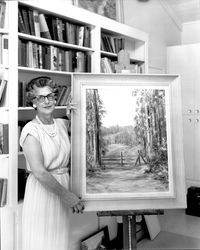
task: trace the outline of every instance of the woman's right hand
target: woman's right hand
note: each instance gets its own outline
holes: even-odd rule
[[[84,205],[81,199],[79,198],[73,193],[69,191],[68,191],[66,195],[63,200],[66,206],[71,208],[73,213],[82,213],[84,209]]]

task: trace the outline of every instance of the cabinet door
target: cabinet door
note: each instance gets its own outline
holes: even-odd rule
[[[181,77],[181,86],[182,102],[182,106],[183,114],[193,114],[194,112],[194,77],[195,79],[194,72],[194,64],[193,57],[197,52],[194,46],[174,46],[168,48],[167,63],[168,73],[171,74],[179,74]]]
[[[193,147],[194,153],[194,180],[196,180],[200,181],[200,116],[194,116],[194,149]]]
[[[194,77],[194,112],[196,115],[200,115],[200,69],[199,71],[200,63],[200,46],[199,44],[192,47],[195,48],[192,52],[193,59],[192,60],[193,68],[192,72]]]
[[[183,118],[183,137],[184,155],[184,161],[186,173],[186,179],[193,179],[194,177],[194,149],[193,151],[194,145],[194,119],[192,115],[184,115]]]

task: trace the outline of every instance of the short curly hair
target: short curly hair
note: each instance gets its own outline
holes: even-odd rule
[[[41,76],[36,78],[35,78],[28,82],[28,83],[26,87],[26,101],[27,105],[32,106],[33,106],[33,100],[35,97],[34,90],[34,86],[38,87],[39,88],[46,87],[44,86],[49,86],[52,90],[52,91],[56,96],[58,89],[56,83],[49,77],[45,76]]]

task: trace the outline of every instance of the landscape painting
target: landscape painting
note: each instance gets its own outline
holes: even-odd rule
[[[112,19],[121,22],[123,22],[123,1],[121,0],[73,0],[74,5],[83,8],[87,10],[98,14]]]
[[[117,86],[109,88],[110,87],[85,88],[85,117],[86,121],[85,130],[86,135],[85,178],[85,188],[86,195],[111,196],[123,196],[140,197],[140,195],[149,197],[153,197],[169,193],[170,189],[171,173],[171,167],[169,149],[169,128],[167,120],[169,120],[169,95],[166,87]]]

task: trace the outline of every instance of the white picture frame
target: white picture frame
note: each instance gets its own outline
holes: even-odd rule
[[[108,74],[104,75],[100,74],[74,74],[72,90],[73,102],[77,104],[77,109],[72,115],[72,177],[71,175],[72,190],[85,201],[85,211],[118,210],[123,210],[181,208],[186,207],[185,182],[182,137],[182,124],[180,90],[180,81],[178,76],[162,75],[140,75]],[[109,113],[109,117],[108,122],[115,120],[114,111],[108,111],[116,107],[119,112],[118,116],[124,116],[124,121],[129,120],[128,115],[133,116],[133,112],[127,107],[133,104],[128,94],[142,92],[145,96],[154,93],[153,98],[157,98],[154,94],[158,92],[164,102],[162,108],[166,110],[164,121],[166,125],[167,150],[167,162],[158,165],[159,169],[165,165],[164,172],[154,175],[150,174],[149,169],[154,171],[157,164],[149,160],[145,162],[145,156],[141,155],[141,161],[144,160],[143,164],[136,166],[136,157],[132,164],[128,163],[128,169],[124,169],[125,164],[117,168],[113,163],[100,170],[90,168],[91,162],[88,162],[88,136],[86,131],[88,130],[88,102],[89,97],[87,95],[90,90],[97,90],[104,104],[108,100],[105,95],[109,94],[111,99],[104,107]],[[124,113],[129,112],[125,117],[123,111],[119,111],[120,107],[118,104],[122,104],[127,103],[128,98],[130,102],[124,109]],[[164,182],[157,177],[165,172],[167,168],[167,176]],[[107,171],[112,168],[113,174],[109,180],[110,172]],[[116,96],[120,91],[120,98],[117,103]],[[111,138],[107,146],[113,146]],[[121,119],[116,118],[118,124]],[[131,149],[135,150],[136,144]],[[145,181],[150,177],[150,182]],[[135,178],[135,173],[137,173],[137,178]],[[165,131],[165,126],[162,130]]]

